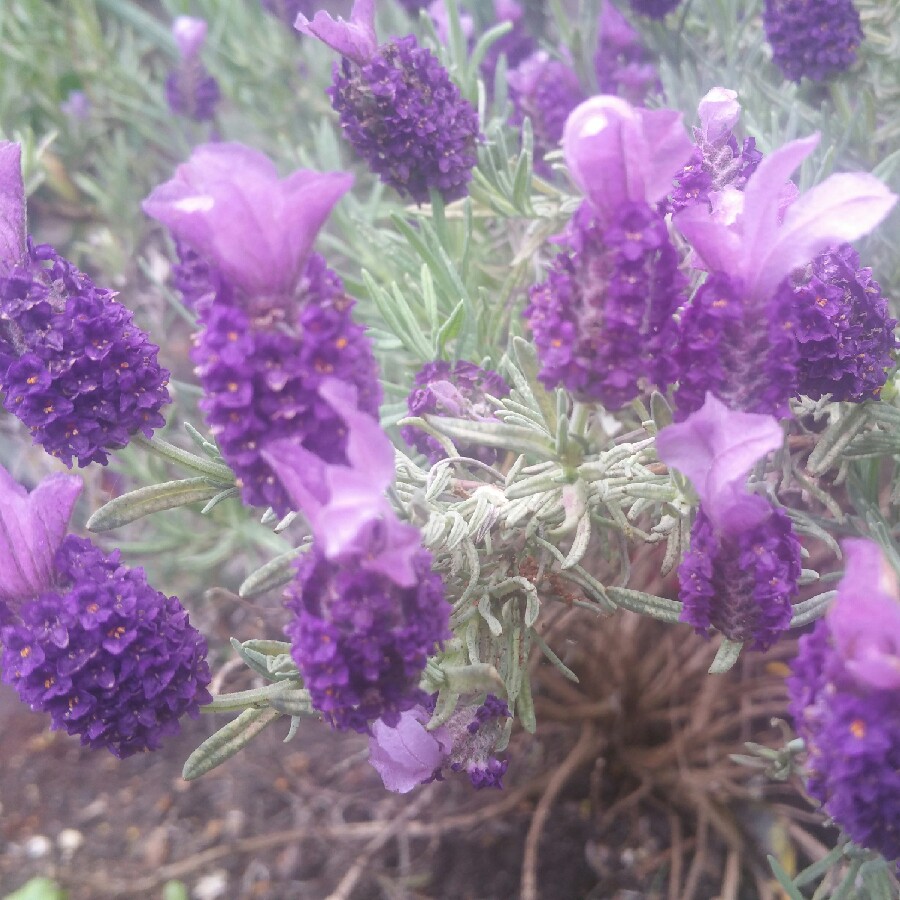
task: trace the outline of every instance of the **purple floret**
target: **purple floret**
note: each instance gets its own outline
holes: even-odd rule
[[[817,82],[848,69],[855,60],[856,51],[863,38],[859,13],[851,0],[766,0],[763,18],[766,35],[772,49],[774,63],[788,79],[798,82],[805,76]]]
[[[359,409],[376,418],[381,397],[377,369],[365,331],[351,319],[353,301],[345,293],[341,281],[318,254],[310,254],[296,297],[286,304],[276,299],[236,297],[223,293],[201,313],[202,328],[192,354],[205,393],[200,404],[224,458],[238,478],[246,504],[273,507],[280,516],[292,509],[290,497],[261,454],[264,446],[283,438],[293,438],[326,462],[346,463],[346,429],[342,418],[317,393],[323,379],[334,378],[357,388]]]
[[[684,604],[681,620],[694,626],[697,632],[705,635],[713,627],[733,641],[749,642],[751,649],[764,650],[769,648],[789,625],[792,612],[791,602],[797,591],[801,569],[800,546],[786,512],[774,507],[751,527],[726,534],[716,529],[701,505],[692,530],[690,548],[679,567],[680,597]],[[762,498],[754,497],[761,504],[765,503]]]
[[[545,154],[559,148],[567,118],[574,108],[586,98],[574,68],[564,62],[551,58],[547,52],[540,50],[525,59],[515,69],[509,72],[510,97],[514,105],[513,125],[520,127],[526,117],[530,120],[533,132],[535,170],[548,176],[551,170],[543,160]]]
[[[401,586],[385,574],[365,568],[354,557],[329,561],[316,546],[300,561],[297,577],[287,591],[286,606],[296,616],[285,630],[292,643],[292,654],[315,706],[335,729],[366,732],[372,722],[380,718],[388,727],[396,727],[402,713],[419,703],[418,683],[429,655],[447,638],[449,609],[440,577],[431,571],[431,555],[424,548],[417,551],[412,562],[416,577],[410,587]],[[372,531],[373,551],[380,552],[378,529]]]
[[[812,632],[801,638],[788,683],[795,725],[807,748],[806,788],[810,795],[824,805],[824,809],[857,844],[879,853],[889,860],[900,858],[900,706],[897,701],[897,689],[875,689],[853,677],[835,647],[828,617],[818,622]]]
[[[107,556],[87,540],[68,535],[56,554],[55,588],[20,607],[18,620],[1,631],[3,678],[33,710],[50,713],[53,729],[63,728],[93,749],[106,748],[120,759],[141,751],[158,749],[163,738],[179,732],[179,719],[186,714],[196,717],[200,706],[211,699],[206,688],[210,681],[206,644],[176,597],[167,597],[148,585],[143,569],[123,566],[117,550]]]
[[[47,245],[29,244],[26,256],[5,275],[0,275],[0,390],[5,391],[5,407],[28,425],[35,442],[70,467],[75,459],[82,468],[92,462],[107,463],[109,450],[125,447],[131,435],[138,431],[149,437],[165,421],[160,411],[170,400],[167,388],[169,372],[157,363],[158,347],[134,324],[132,313],[113,299],[114,292],[95,287],[91,279]]]
[[[477,111],[461,94],[435,55],[419,45],[415,36],[410,35],[381,46],[373,56],[360,65],[345,57],[334,68],[333,84],[329,92],[344,134],[357,152],[383,181],[418,203],[428,202],[433,189],[448,202],[465,196],[477,160],[476,149],[480,134]]]
[[[729,187],[742,190],[762,159],[762,153],[756,149],[754,137],[747,137],[741,146],[730,132],[714,142],[704,142],[698,128],[693,131],[698,145],[691,159],[675,177],[673,191],[665,206],[666,211],[675,212],[696,203],[709,203],[711,194]]]
[[[165,94],[167,103],[172,112],[198,122],[213,120],[221,94],[218,81],[209,73],[197,57],[182,61],[178,68],[168,74],[165,84]]]
[[[781,416],[787,415],[789,398],[795,394],[797,381],[795,326],[796,315],[792,292],[786,283],[766,302],[752,301],[745,297],[740,284],[718,271],[710,276],[697,292],[682,316],[677,353],[679,387],[675,396],[677,406],[676,417],[680,420],[703,405],[707,392],[712,392],[732,409]]]
[[[486,394],[501,399],[509,395],[510,387],[497,372],[483,369],[468,361],[459,361],[454,364],[444,361],[427,362],[414,378],[415,386],[407,398],[409,416],[433,415],[481,421],[494,420],[493,409],[486,399]],[[433,464],[447,455],[436,439],[412,426],[404,426],[401,430],[402,437],[408,444],[427,456]],[[462,455],[476,458],[491,466],[498,458],[498,450],[471,445],[462,445],[457,448]]]
[[[799,377],[798,392],[816,400],[829,393],[835,401],[860,401],[877,398],[894,364],[892,354],[898,346],[894,331],[897,321],[889,316],[887,302],[869,268],[859,268],[859,256],[848,243],[817,256],[810,265],[794,274],[791,279],[797,311],[797,337],[799,353]]]
[[[578,398],[599,401],[612,410],[623,407],[642,392],[645,380],[665,386],[674,375],[672,349],[675,333],[672,315],[683,301],[686,281],[678,268],[678,257],[662,217],[644,203],[626,203],[606,226],[593,217],[589,203],[582,206],[573,223],[570,241],[574,249],[556,256],[546,282],[532,289],[530,306],[524,311],[532,330],[542,366],[540,378],[549,389],[562,384]]]
[[[218,295],[224,297],[229,288],[215,267],[204,257],[179,238],[175,237],[174,242],[178,262],[172,266],[172,282],[176,290],[180,293],[185,307],[201,313]]]

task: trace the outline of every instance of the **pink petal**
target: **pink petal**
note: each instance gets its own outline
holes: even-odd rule
[[[18,263],[26,251],[26,217],[25,194],[21,168],[21,146],[15,142],[0,141],[0,273]]]

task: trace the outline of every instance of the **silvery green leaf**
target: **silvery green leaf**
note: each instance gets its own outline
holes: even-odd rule
[[[611,586],[605,588],[606,593],[615,604],[631,611],[672,623],[679,622],[683,604],[680,602],[634,590]]]
[[[423,418],[434,430],[456,442],[485,447],[491,447],[515,452],[536,454],[547,459],[554,459],[555,453],[551,441],[534,428],[510,426],[497,422],[483,422],[428,415]],[[410,418],[400,424],[416,424]]]
[[[724,639],[718,649],[714,659],[709,669],[709,674],[723,674],[729,671],[737,661],[743,646],[743,642]]]
[[[798,889],[794,886],[790,876],[785,871],[777,859],[772,855],[768,855],[767,858],[778,883],[785,891],[789,900],[806,900]]]
[[[488,626],[491,632],[495,636],[499,636],[503,631],[503,627],[501,623],[494,614],[491,607],[492,603],[491,596],[485,592],[478,601],[478,611]]]
[[[804,586],[814,583],[819,580],[820,576],[817,570],[802,568],[799,581],[799,585]]]
[[[575,535],[570,549],[562,566],[563,570],[570,569],[580,563],[586,553],[592,533],[591,518],[590,514],[585,514],[579,521],[577,526]]]
[[[838,591],[831,590],[820,594],[792,606],[792,615],[789,628],[797,628],[809,624],[824,615]]]
[[[304,715],[316,715],[311,701],[309,691],[299,686],[299,682],[280,682],[289,686],[285,689],[272,695],[269,702],[273,708],[284,714],[289,715],[293,718]]]
[[[147,438],[138,431],[131,438],[132,443],[142,446],[162,458],[193,470],[208,477],[212,483],[218,484],[220,490],[233,484],[235,480],[234,473],[227,466],[189,452],[169,443],[158,437]]]
[[[465,317],[465,311],[466,307],[464,301],[460,300],[450,315],[443,323],[435,329],[435,334],[433,356],[439,359],[442,355],[447,344],[458,336],[462,327]]]
[[[236,487],[230,487],[222,491],[211,498],[201,510],[201,515],[206,515],[217,505],[224,500],[239,496],[239,489]]]
[[[530,734],[534,734],[536,730],[536,722],[534,704],[531,691],[530,680],[527,670],[523,668],[519,691],[515,703],[515,712],[525,731]]]
[[[465,640],[470,662],[477,665],[480,661],[480,649],[479,645],[480,637],[480,624],[482,620],[480,616],[476,616],[471,618],[467,624],[465,632]]]
[[[856,436],[865,424],[867,417],[866,404],[855,404],[849,413],[842,416],[822,433],[815,447],[809,456],[806,466],[809,473],[815,476],[823,474],[839,459],[847,447]]]
[[[286,681],[276,681],[257,688],[242,691],[216,695],[210,703],[201,707],[201,711],[207,713],[215,713],[265,707],[270,706],[277,708],[275,700],[290,692],[290,683]],[[293,673],[296,677],[296,668]],[[308,696],[309,692],[303,691]]]
[[[400,427],[409,425],[418,428],[438,441],[446,454],[451,457],[458,457],[459,453],[453,444],[442,431],[438,430],[432,423],[424,418],[411,416],[400,419],[397,424]],[[439,418],[435,421],[441,421]]]
[[[513,500],[527,497],[537,493],[553,490],[566,482],[566,476],[559,467],[555,466],[551,470],[528,477],[509,485],[505,491],[505,495],[508,500]]]
[[[87,529],[93,532],[101,532],[117,528],[153,513],[168,509],[172,509],[197,502],[208,501],[221,493],[224,486],[220,483],[212,482],[208,477],[201,476],[152,485],[129,492],[113,499],[93,513],[86,524]]]
[[[459,695],[484,692],[502,693],[504,689],[504,683],[495,667],[487,663],[475,663],[465,666],[443,667],[449,689]]]
[[[426,727],[429,730],[433,730],[441,725],[445,724],[455,710],[459,699],[459,695],[450,690],[442,687],[438,693],[438,697],[435,706],[434,712]]]
[[[657,432],[671,424],[673,420],[673,412],[664,395],[657,391],[655,391],[651,394],[650,409],[652,420]]]
[[[279,555],[246,577],[239,587],[238,594],[242,599],[253,599],[273,589],[289,583],[294,577],[296,573],[295,561],[311,546],[307,544]]]
[[[575,683],[579,683],[579,679],[560,659],[544,640],[536,630],[532,629],[530,633],[540,649],[551,664],[566,678]]]
[[[184,765],[182,776],[187,781],[194,780],[232,757],[270,724],[282,716],[280,712],[270,708],[252,708],[244,711],[234,720],[226,725],[201,744],[189,757]]]
[[[284,743],[290,742],[296,735],[303,718],[302,716],[292,716],[288,732],[284,739]]]
[[[255,639],[241,643],[233,637],[230,642],[233,648],[252,669],[270,680],[276,680],[282,673],[279,667],[283,664],[279,662],[275,663],[276,668],[273,672],[273,660],[282,660],[286,656],[290,658],[290,644],[286,642]],[[292,674],[296,676],[296,666]]]
[[[536,349],[533,344],[516,335],[512,343],[513,354],[519,370],[527,383],[529,399],[534,401],[544,418],[548,433],[555,433],[557,425],[556,418],[556,403],[552,396],[547,392],[539,378],[540,365]]]
[[[895,889],[896,883],[891,877],[887,862],[880,858],[875,860],[868,860],[862,864],[859,875],[866,897],[870,900],[893,900],[896,896]]]

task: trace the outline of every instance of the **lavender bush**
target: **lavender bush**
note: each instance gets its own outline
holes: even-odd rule
[[[0,458],[0,670],[23,702],[89,746],[123,757],[157,748],[197,712],[238,714],[188,756],[182,775],[191,781],[245,752],[264,728],[327,729],[363,734],[371,764],[387,791],[406,794],[463,776],[476,788],[509,789],[548,700],[606,683],[579,654],[649,634],[674,683],[736,678],[758,653],[788,663],[781,742],[728,747],[739,772],[792,783],[794,807],[813,811],[832,844],[794,868],[772,847],[770,874],[750,860],[716,876],[742,898],[772,877],[790,897],[893,897],[900,851],[900,639],[897,340],[900,81],[882,28],[900,40],[900,19],[881,3],[697,2],[538,4],[398,2],[224,4],[165,0],[155,12],[125,0],[86,3],[112,42],[112,75],[85,69],[62,81],[31,62],[0,62],[0,77],[30,88],[0,96],[0,389],[6,416]],[[223,583],[250,605],[282,597],[280,627],[232,645],[250,687],[217,691],[206,641],[188,616],[189,596]],[[4,25],[11,46],[86,38],[89,19],[14,3]],[[522,897],[537,897],[537,849],[550,805],[574,771],[601,752],[588,725],[531,820],[523,864]],[[60,233],[52,221],[76,203],[90,203],[90,222]],[[670,649],[668,633],[703,656],[707,675]],[[620,700],[617,688],[595,698],[601,721]],[[88,499],[75,509],[83,481],[49,460],[82,467]],[[673,861],[668,896],[689,890]],[[115,472],[115,496],[91,489]],[[609,744],[630,725],[610,718]]]

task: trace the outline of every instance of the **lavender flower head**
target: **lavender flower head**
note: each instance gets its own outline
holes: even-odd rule
[[[759,496],[746,492],[745,481],[750,468],[770,451],[780,447],[784,436],[776,420],[770,416],[733,412],[709,393],[703,407],[682,423],[664,428],[657,437],[657,452],[663,461],[682,472],[692,483],[701,501],[692,531],[690,548],[678,569],[683,609],[681,620],[692,625],[699,634],[707,635],[712,627],[734,641],[751,642],[751,649],[767,649],[790,624],[792,598],[797,590],[801,569],[800,546],[787,515]]]
[[[674,221],[712,275],[683,315],[678,353],[679,387],[676,397],[679,418],[699,408],[707,391],[712,391],[732,408],[784,416],[797,384],[796,307],[787,276],[835,243],[852,240],[875,228],[889,212],[897,199],[878,179],[864,173],[832,175],[784,209],[784,185],[794,170],[816,147],[818,135],[788,143],[762,160],[743,191],[726,190],[718,196],[727,200],[709,207],[695,204],[676,214]]]
[[[641,41],[640,36],[609,0],[603,0],[598,23],[598,41],[594,56],[594,65],[601,93],[621,96],[632,104],[639,104],[652,92],[661,90],[658,72],[648,51]]]
[[[28,427],[36,444],[71,467],[74,459],[82,467],[94,462],[107,463],[109,450],[124,447],[137,430],[148,436],[165,422],[159,410],[170,401],[167,386],[169,372],[158,365],[158,349],[134,323],[132,313],[114,300],[114,292],[95,287],[91,279],[47,245],[36,246],[24,235],[25,205],[18,144],[0,144],[0,391],[5,392],[4,406]]]
[[[335,65],[333,84],[328,91],[346,137],[380,179],[417,203],[427,202],[433,189],[449,202],[465,195],[477,157],[475,151],[479,136],[478,116],[473,106],[465,99],[432,52],[419,46],[413,34],[378,46],[374,25],[374,0],[355,0],[349,23],[320,10],[311,21],[300,13],[295,24],[298,30],[323,41],[343,56],[341,63]]]
[[[167,225],[178,240],[197,255],[192,267],[200,280],[194,288],[204,307],[193,356],[206,394],[200,403],[225,459],[238,476],[246,503],[272,507],[281,515],[290,509],[290,500],[262,454],[269,442],[293,438],[327,460],[344,462],[347,438],[341,417],[322,398],[317,389],[324,379],[335,377],[357,388],[361,408],[375,417],[380,401],[380,385],[369,341],[351,316],[353,304],[337,275],[311,249],[315,236],[334,204],[349,188],[353,178],[343,173],[296,172],[282,181],[268,158],[239,144],[218,144],[199,147],[171,181],[157,188],[144,204],[144,210]]]
[[[326,464],[290,440],[275,442],[264,454],[296,505],[304,512],[314,532],[314,547],[298,564],[297,576],[286,595],[286,608],[295,616],[285,630],[291,640],[292,654],[315,706],[336,729],[365,732],[376,718],[395,725],[402,713],[417,703],[417,684],[430,653],[447,638],[449,609],[440,577],[431,571],[431,555],[421,547],[419,530],[398,521],[383,492],[393,478],[393,447],[375,421],[357,409],[353,388],[331,380],[319,389],[327,401],[343,416],[348,433],[348,465]]]
[[[415,386],[406,399],[410,416],[434,415],[468,419],[472,421],[486,421],[495,419],[492,408],[486,399],[486,394],[501,399],[509,395],[510,387],[497,372],[483,369],[468,361],[459,361],[454,364],[443,361],[428,362],[414,378]],[[407,443],[426,455],[433,464],[446,456],[445,451],[438,441],[413,426],[403,426],[400,433]],[[473,446],[458,447],[462,455],[476,458],[491,466],[497,459],[497,450]]]
[[[573,180],[588,196],[571,224],[567,238],[570,249],[554,259],[547,282],[532,289],[530,306],[525,310],[540,355],[542,381],[551,388],[561,383],[579,399],[594,400],[616,410],[631,401],[650,383],[665,384],[672,379],[670,348],[675,336],[673,314],[684,301],[686,279],[679,271],[679,257],[669,238],[666,222],[654,206],[668,192],[672,176],[689,154],[691,146],[678,113],[668,110],[651,111],[634,107],[618,97],[597,96],[575,108],[566,124],[562,147]]]
[[[751,137],[746,138],[740,147],[732,132],[741,114],[736,92],[717,86],[708,92],[700,102],[698,110],[701,125],[692,129],[696,147],[690,160],[675,177],[674,189],[666,207],[667,211],[676,212],[694,203],[704,203],[712,206],[711,197],[727,188],[742,190],[763,156],[755,147],[755,140]]]
[[[766,36],[771,46],[774,63],[788,79],[798,82],[805,76],[815,81],[822,81],[849,68],[855,60],[856,51],[863,37],[859,13],[851,0],[766,0],[763,17]]]
[[[427,705],[418,705],[402,713],[396,725],[389,725],[381,719],[372,724],[369,742],[369,761],[379,774],[386,788],[397,793],[408,793],[419,784],[442,778],[442,770],[446,768],[455,772],[465,771],[476,789],[489,787],[502,788],[502,777],[508,766],[507,761],[500,761],[493,754],[505,720],[510,714],[507,704],[489,693],[483,703],[477,706],[461,703],[446,723],[430,731],[425,728],[432,714]]]
[[[894,861],[900,856],[900,647],[900,607],[896,577],[876,544],[865,539],[845,540],[846,569],[833,604],[825,617],[817,622],[813,631],[801,638],[788,683],[793,721],[808,750],[806,787],[810,795],[822,803],[826,812],[855,842]]]
[[[167,76],[165,87],[167,103],[173,112],[199,122],[214,119],[215,110],[220,98],[220,89],[217,80],[207,71],[200,58],[200,52],[207,36],[207,23],[202,19],[181,15],[175,19],[172,28],[172,33],[180,58],[179,66]]]
[[[534,136],[535,162],[536,171],[546,176],[550,174],[550,167],[542,160],[545,154],[557,149],[562,138],[567,117],[577,105],[586,98],[576,73],[569,63],[553,58],[544,50],[538,50],[519,62],[517,67],[508,72],[510,95],[514,105],[513,125],[520,126],[526,117],[530,119]]]
[[[829,393],[834,401],[858,401],[877,399],[894,364],[892,353],[897,349],[897,341],[894,330],[898,322],[889,315],[887,302],[869,268],[860,268],[858,255],[848,243],[818,255],[810,264],[792,273],[790,280],[797,310],[798,374],[798,393],[816,400]]]
[[[119,757],[157,748],[165,735],[177,733],[182,714],[198,715],[199,705],[210,700],[206,687],[210,680],[204,639],[192,626],[179,601],[151,589],[142,570],[123,567],[117,550],[106,556],[89,541],[65,534],[72,507],[82,487],[79,477],[50,475],[29,495],[0,466],[0,636],[2,677],[32,709],[50,713],[52,728],[64,728],[93,748],[105,747]]]

